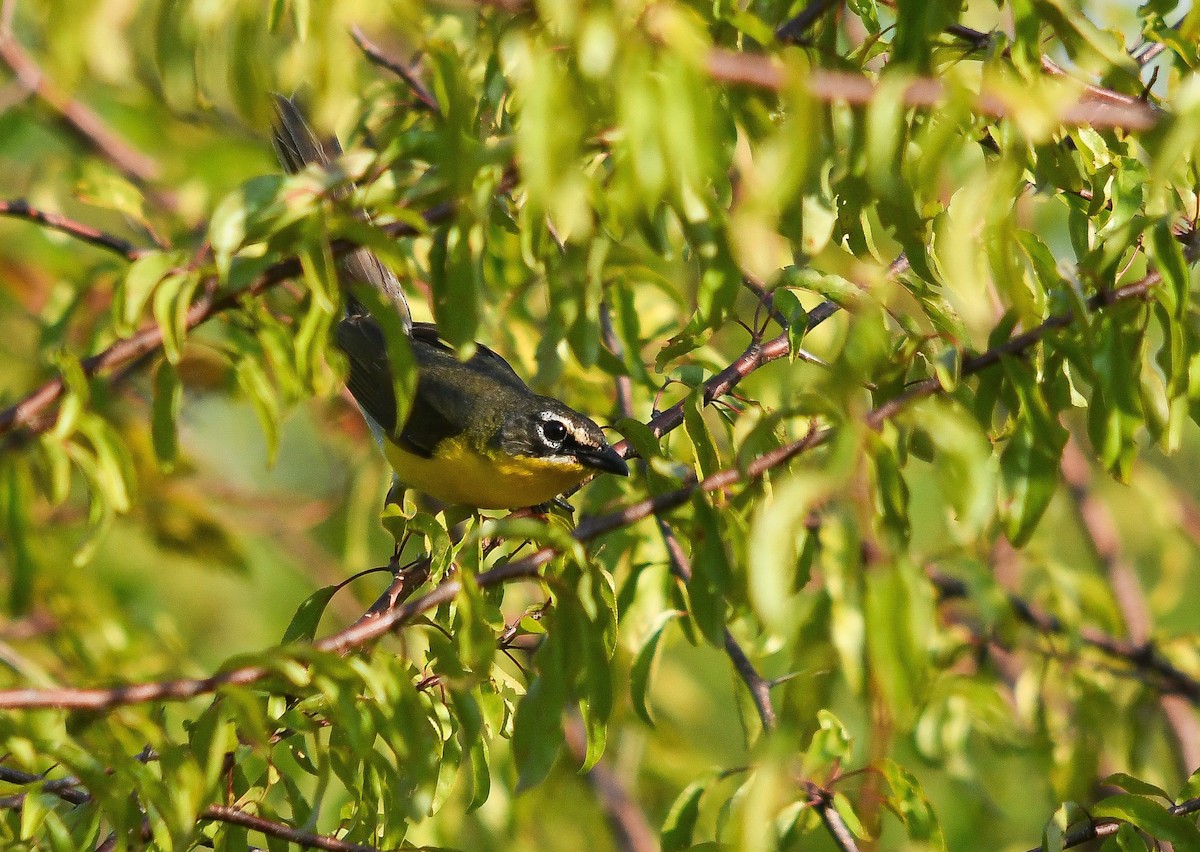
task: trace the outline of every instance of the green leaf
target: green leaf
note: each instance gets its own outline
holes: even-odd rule
[[[768,628],[779,634],[787,634],[798,610],[791,602],[797,590],[807,584],[808,577],[800,574],[801,562],[799,558],[807,533],[806,524],[810,510],[827,492],[830,486],[829,478],[820,473],[806,471],[793,474],[775,486],[773,494],[758,502],[750,528],[748,551],[751,555],[748,573],[750,603]]]
[[[683,407],[685,430],[692,444],[700,471],[700,478],[706,478],[721,469],[720,459],[711,435],[702,413],[705,407],[703,388],[698,386],[689,396]]]
[[[1162,283],[1152,291],[1156,298],[1168,311],[1173,318],[1182,321],[1187,315],[1190,302],[1190,276],[1182,246],[1174,236],[1168,223],[1159,221],[1149,232],[1146,245],[1148,254],[1156,269],[1162,277]]]
[[[692,838],[699,815],[700,801],[710,782],[706,780],[691,783],[676,797],[663,824],[661,835],[661,844],[662,852],[678,852],[692,847]]]
[[[314,233],[312,239],[304,244],[298,254],[305,281],[314,300],[324,311],[331,314],[337,309],[339,280],[336,264],[328,241],[325,236],[326,226],[323,217],[317,216],[312,220]]]
[[[472,239],[481,237],[481,230],[464,223],[444,229],[436,236],[430,258],[434,313],[440,334],[462,354],[467,354],[474,341],[479,321],[479,275],[470,244]]]
[[[819,729],[814,733],[803,759],[804,772],[806,776],[812,777],[843,761],[851,754],[853,740],[846,726],[830,711],[821,708],[817,714]]]
[[[158,285],[153,294],[153,313],[163,337],[163,347],[167,360],[173,364],[178,364],[182,356],[182,344],[187,331],[186,320],[192,297],[200,281],[199,273],[193,271],[175,273],[167,276]]]
[[[1061,454],[1069,435],[1049,406],[1042,389],[1050,380],[1039,381],[1028,362],[1005,358],[1001,366],[1020,400],[1015,427],[1000,457],[1001,507],[1007,535],[1014,546],[1022,546],[1032,535],[1058,487]],[[1054,377],[1053,381],[1061,381],[1062,377]]]
[[[913,413],[914,418],[937,449],[934,458],[934,474],[951,510],[951,530],[964,541],[972,539],[986,527],[996,509],[995,466],[990,443],[976,422],[958,408],[939,400],[931,400],[918,406]]]
[[[1150,852],[1150,847],[1137,829],[1128,824],[1121,824],[1118,828],[1117,832],[1106,839],[1101,847],[1101,852]]]
[[[25,794],[21,807],[20,836],[22,840],[30,840],[35,838],[48,816],[52,814],[59,801],[53,794],[32,790]]]
[[[1142,796],[1130,794],[1119,794],[1102,800],[1091,809],[1092,816],[1097,819],[1110,818],[1126,821],[1157,839],[1171,842],[1179,852],[1195,852],[1200,849],[1200,830],[1189,815],[1172,816],[1164,805]]]
[[[38,569],[29,546],[28,533],[30,529],[27,500],[27,488],[24,472],[19,464],[11,463],[6,464],[6,492],[4,504],[5,512],[4,516],[6,532],[5,542],[12,561],[9,579],[8,610],[12,616],[24,615],[31,607],[33,600],[33,584]]]
[[[141,190],[134,184],[107,165],[96,159],[84,160],[84,165],[76,191],[81,199],[89,203],[118,212],[138,223],[146,224],[147,220],[144,205],[145,200]]]
[[[496,650],[497,638],[496,631],[489,622],[489,617],[494,609],[485,600],[473,575],[464,571],[459,578],[462,589],[456,599],[454,627],[453,632],[459,648],[459,657],[462,663],[475,677],[485,678],[489,675]],[[501,621],[498,611],[495,616]]]
[[[1145,797],[1161,797],[1165,802],[1172,803],[1171,797],[1162,789],[1148,782],[1123,772],[1117,772],[1109,775],[1100,782],[1102,786],[1113,786],[1118,787],[1130,793]]]
[[[902,766],[891,760],[885,760],[881,768],[891,790],[885,804],[903,821],[909,840],[930,849],[943,851],[947,848],[944,834],[931,804],[914,775]]]
[[[471,796],[467,804],[466,812],[470,813],[485,804],[489,798],[491,785],[491,775],[488,740],[480,737],[471,744],[468,753],[471,783]]]
[[[151,252],[139,258],[131,264],[126,273],[124,283],[114,291],[113,314],[117,333],[126,336],[134,331],[155,288],[166,275],[180,264],[182,258],[178,253],[162,252]]]
[[[266,440],[268,464],[273,466],[279,444],[280,416],[278,398],[265,373],[257,362],[249,356],[239,361],[235,370],[238,383],[251,402]]]
[[[636,653],[631,667],[630,680],[630,694],[633,707],[638,716],[649,725],[654,726],[652,714],[647,703],[647,694],[659,644],[665,629],[671,622],[683,614],[679,611],[669,610],[661,613],[656,617]]]
[[[281,645],[301,641],[309,642],[313,640],[323,614],[331,599],[339,589],[340,585],[331,585],[319,589],[303,601],[294,614],[280,641]]]
[[[542,644],[535,659],[539,667],[539,673],[518,705],[514,722],[512,749],[518,772],[517,790],[522,792],[542,782],[549,773],[564,741],[561,718],[567,702],[566,661],[563,656],[561,637],[553,635]]]
[[[164,359],[158,366],[154,374],[154,387],[151,423],[152,441],[160,467],[168,471],[173,468],[178,456],[178,443],[177,420],[182,403],[183,391],[178,372],[174,365]]]
[[[691,535],[694,543],[691,564],[692,573],[687,585],[691,618],[707,641],[715,647],[723,647],[728,605],[728,595],[732,578],[732,568],[723,531],[726,527],[725,521],[711,504],[707,495],[698,492],[692,501],[695,511],[695,526]]]
[[[861,839],[866,838],[868,835],[864,827],[858,818],[849,799],[841,791],[834,792],[833,804],[836,811],[841,817],[852,834]]]

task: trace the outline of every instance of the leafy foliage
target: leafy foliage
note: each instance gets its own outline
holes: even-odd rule
[[[775,848],[1062,848],[1103,836],[1105,849],[1200,848],[1197,621],[1197,484],[1187,472],[1200,446],[1200,326],[1190,301],[1200,209],[1199,13],[1163,0],[1124,10],[1059,0],[903,2],[401,3],[62,3],[19,4],[0,46],[17,97],[0,118],[6,161],[0,242],[0,534],[6,621],[0,624],[0,839],[9,848],[458,847],[603,848],[611,820],[623,846]],[[416,311],[465,354],[478,339],[504,354],[533,386],[613,424],[642,462],[629,482],[598,478],[575,497],[576,517],[466,518],[383,504],[385,465],[345,395],[330,331],[343,306],[337,263],[358,245],[372,249],[398,274]],[[330,168],[281,176],[267,143],[271,91],[299,89],[347,149]],[[411,357],[384,299],[356,293],[386,324],[401,400],[412,387]],[[349,26],[371,33],[399,76],[353,47]],[[372,571],[395,545],[400,576]]]

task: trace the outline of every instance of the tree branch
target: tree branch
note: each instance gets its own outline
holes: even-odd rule
[[[1154,127],[1163,113],[1145,102],[1081,83],[1081,91],[1078,97],[1060,108],[1058,118],[1062,124],[1141,131]],[[707,72],[714,80],[776,91],[784,90],[793,81],[789,71],[766,55],[735,52],[714,48],[709,54],[706,63]],[[800,79],[810,95],[818,100],[863,105],[871,103],[880,92],[880,87],[868,77],[854,73],[814,70]],[[887,90],[888,97],[898,97],[907,105],[917,107],[936,107],[946,102],[950,89],[936,78],[916,77],[901,91]],[[1009,117],[1014,111],[1013,105],[998,93],[984,88],[974,98],[974,110],[994,118]],[[1102,96],[1092,93],[1094,88],[1106,94]]]
[[[811,806],[817,810],[828,832],[841,852],[857,852],[857,847],[852,834],[844,820],[835,808],[832,795],[826,790],[808,781],[806,786],[812,801]]]
[[[0,216],[22,219],[38,223],[48,228],[64,233],[90,244],[113,252],[132,262],[146,254],[146,250],[141,249],[124,239],[71,219],[60,214],[32,207],[25,199],[13,199],[6,201],[0,201]]]
[[[218,821],[241,826],[269,836],[277,837],[306,848],[312,848],[337,852],[380,852],[375,847],[345,842],[334,837],[295,829],[285,824],[255,816],[239,808],[226,805],[209,805],[200,812],[198,819],[204,821]],[[41,790],[52,794],[73,805],[80,805],[91,801],[92,797],[81,785],[78,779],[67,778],[44,781],[44,776],[0,766],[0,781],[17,786],[27,786],[41,783]],[[0,799],[0,807],[17,808],[23,806],[24,793]]]
[[[435,115],[441,115],[441,109],[436,99],[416,76],[404,65],[388,56],[377,46],[369,40],[358,26],[351,26],[350,33],[352,39],[370,62],[391,72],[404,81],[421,104]]]
[[[724,631],[724,649],[749,691],[765,731],[773,730],[777,725],[777,718],[770,694],[770,683],[759,674],[727,626]],[[672,574],[685,585],[691,580],[692,572],[690,561],[673,531],[663,518],[657,517],[657,523],[668,552]]]
[[[776,28],[775,35],[778,40],[788,43],[801,44],[807,43],[806,33],[822,17],[834,7],[840,5],[841,0],[810,0],[807,6],[799,13]]]
[[[302,273],[299,260],[293,256],[270,266],[244,289],[219,294],[216,275],[210,276],[201,283],[201,294],[188,308],[184,325],[189,331],[224,311],[234,308],[245,298],[261,295],[281,283]],[[63,395],[65,387],[62,377],[56,377],[0,413],[0,436],[18,430],[27,435],[36,435],[50,428],[54,421],[49,415],[51,408]],[[86,377],[91,377],[123,366],[160,349],[163,343],[163,333],[159,324],[149,324],[127,338],[123,338],[102,351],[82,360],[81,366]],[[425,211],[422,215],[427,224],[436,224],[449,220],[454,207],[447,202]],[[405,222],[395,222],[381,227],[382,231],[393,237],[417,235],[419,229]],[[340,257],[354,251],[359,245],[344,239],[332,242],[333,256]]]
[[[277,837],[305,848],[311,848],[336,852],[380,852],[376,847],[362,844],[350,843],[328,835],[322,835],[295,829],[285,824],[257,817],[235,807],[220,805],[208,805],[198,817],[202,820],[223,822],[241,826],[269,836]]]
[[[1149,643],[1142,644],[1120,639],[1097,629],[1085,626],[1073,631],[1056,616],[1042,611],[1020,596],[1010,592],[1007,596],[1008,602],[1018,619],[1045,635],[1065,635],[1075,632],[1083,644],[1127,665],[1162,693],[1186,697],[1191,703],[1200,705],[1200,682],[1175,666]],[[929,579],[943,600],[969,597],[967,586],[955,578],[933,571],[928,571]]]
[[[67,95],[48,79],[38,64],[17,40],[11,26],[12,6],[7,6],[0,30],[0,58],[7,64],[22,86],[33,94],[57,116],[65,127],[132,181],[145,189],[157,205],[173,212],[177,207],[177,202],[173,195],[149,187],[159,176],[159,165],[151,158],[133,147],[110,128],[91,108]]]
[[[1068,833],[1064,839],[1062,848],[1066,849],[1081,845],[1095,839],[1111,836],[1116,833],[1125,822],[1121,820],[1104,819]],[[1186,800],[1179,804],[1169,807],[1168,811],[1175,816],[1185,815],[1200,812],[1200,798]],[[1041,852],[1043,847],[1037,846],[1027,852]]]

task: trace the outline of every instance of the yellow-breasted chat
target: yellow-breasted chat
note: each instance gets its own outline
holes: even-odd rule
[[[399,484],[425,494],[446,505],[478,509],[515,509],[546,503],[599,470],[628,476],[628,464],[607,442],[598,424],[555,398],[534,393],[501,356],[480,343],[465,362],[441,340],[434,325],[412,322],[398,279],[371,251],[359,248],[342,259],[339,270],[351,281],[364,282],[379,291],[400,312],[418,369],[415,394],[404,422],[398,422],[392,371],[383,331],[368,311],[345,290],[346,314],[336,327],[335,342],[348,360],[347,386],[384,451]],[[328,164],[328,155],[292,100],[276,95],[275,145],[285,169],[295,173],[311,163]]]

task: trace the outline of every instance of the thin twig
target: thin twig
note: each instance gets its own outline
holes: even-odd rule
[[[789,352],[789,334],[785,333],[762,344],[752,342],[739,357],[724,369],[705,382],[703,397],[705,404],[709,404],[715,400],[727,394],[743,379],[755,370],[773,361],[787,356]],[[660,437],[683,423],[686,400],[682,400],[654,416],[646,425],[656,437]],[[833,302],[825,301],[808,313],[806,331],[811,331],[841,309]],[[626,457],[632,457],[632,451],[627,441],[622,441],[613,446]]]
[[[588,780],[612,830],[614,846],[623,852],[657,852],[659,846],[654,832],[637,802],[606,761],[602,758],[587,773]],[[567,719],[564,731],[566,743],[574,758],[581,763],[587,756],[587,735],[580,715],[572,713]]]
[[[841,0],[811,0],[807,6],[798,14],[775,29],[776,38],[784,42],[799,44],[808,43],[807,34],[809,30],[815,23],[835,6],[840,4]]]
[[[25,219],[66,234],[87,243],[106,249],[119,255],[132,262],[145,255],[147,251],[138,247],[124,239],[71,219],[61,214],[32,207],[25,199],[13,199],[6,201],[0,201],[0,216]]]
[[[6,17],[0,23],[0,59],[7,64],[22,86],[33,94],[57,116],[65,127],[133,182],[144,188],[156,204],[172,212],[178,207],[174,195],[149,187],[159,176],[159,165],[150,157],[136,149],[114,131],[88,106],[74,99],[58,88],[44,73],[39,65],[17,40],[11,26],[14,4],[6,4],[4,11]]]
[[[186,312],[184,325],[189,331],[220,313],[238,307],[246,298],[260,295],[283,282],[300,274],[301,268],[298,258],[290,257],[270,266],[245,288],[231,292],[219,293],[215,276],[207,277],[200,286],[200,296],[196,298]],[[0,413],[0,437],[17,429],[28,435],[37,434],[53,426],[53,418],[46,416],[66,390],[62,377],[56,377]],[[163,342],[163,329],[156,323],[145,326],[129,337],[120,340],[98,353],[82,360],[81,367],[85,376],[90,377],[118,368],[143,356],[161,349]],[[426,224],[437,224],[449,220],[454,206],[444,202],[422,213]],[[416,235],[419,229],[406,222],[393,222],[379,229],[393,237]],[[340,257],[358,249],[358,244],[340,238],[331,244],[333,256]]]
[[[1138,644],[1118,638],[1091,627],[1070,628],[1055,615],[1044,612],[1016,594],[1008,593],[1007,597],[1009,605],[1018,619],[1044,635],[1066,635],[1074,633],[1083,644],[1125,664],[1142,679],[1161,692],[1185,697],[1194,704],[1200,704],[1200,682],[1175,666],[1150,644]],[[935,571],[928,571],[930,580],[943,600],[968,597],[968,588],[963,582]]]
[[[406,83],[420,103],[435,115],[440,115],[441,111],[436,99],[410,69],[385,54],[381,49],[368,39],[358,26],[352,26],[350,30],[351,37],[369,61],[395,74]]]
[[[1062,848],[1066,849],[1081,845],[1095,839],[1106,837],[1116,834],[1125,821],[1112,819],[1104,819],[1090,824],[1067,834],[1063,841]],[[1200,812],[1200,798],[1194,798],[1172,806],[1167,809],[1173,816],[1187,815]],[[1041,852],[1042,846],[1032,848],[1029,852]]]
[[[777,718],[770,694],[770,683],[760,675],[727,626],[724,631],[723,645],[727,655],[749,691],[765,731],[773,730],[777,725]],[[663,518],[657,517],[657,524],[667,550],[672,573],[685,585],[691,580],[692,572],[689,558],[671,528]]]
[[[377,848],[371,846],[346,842],[333,837],[295,829],[287,825],[252,815],[237,807],[221,805],[209,805],[200,812],[198,819],[206,821],[218,821],[237,825],[294,843],[304,848],[312,848],[337,852],[378,852]],[[43,776],[0,766],[0,781],[17,786],[41,785],[40,790],[54,795],[72,805],[80,805],[91,801],[92,797],[75,777],[45,781]],[[22,807],[24,794],[0,799],[0,807],[13,808]]]
[[[1141,131],[1155,126],[1164,113],[1138,99],[1129,99],[1104,89],[1105,97],[1099,97],[1090,90],[1099,88],[1082,84],[1079,98],[1059,109],[1058,119],[1062,124]],[[789,85],[791,78],[784,67],[765,55],[714,49],[708,55],[706,66],[709,76],[719,81],[778,91]],[[871,103],[880,92],[880,88],[871,78],[858,74],[815,69],[800,80],[811,96],[823,101],[865,105]],[[887,94],[915,107],[934,107],[944,103],[950,91],[944,82],[934,78],[918,77],[910,80],[902,91],[888,90]],[[974,97],[973,106],[980,113],[995,118],[1007,117],[1014,112],[1014,105],[999,94],[985,88]]]

